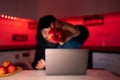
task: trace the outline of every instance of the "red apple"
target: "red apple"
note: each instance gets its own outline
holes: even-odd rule
[[[10,64],[6,67],[8,72],[9,73],[14,72],[16,70],[16,66],[15,65],[11,63],[12,64]]]
[[[48,33],[48,40],[53,43],[57,43],[62,42],[64,41],[64,37],[63,30],[59,28],[51,28],[51,29]]]
[[[10,63],[11,65],[11,62],[6,60],[7,61],[3,61],[2,66],[7,67]]]
[[[0,75],[8,73],[7,72],[7,71],[6,67],[2,66],[0,66]]]

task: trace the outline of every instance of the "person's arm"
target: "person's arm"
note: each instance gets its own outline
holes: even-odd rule
[[[45,62],[44,64],[45,58],[45,48],[41,46],[38,46],[37,44],[36,48],[36,52],[33,63],[32,64],[33,69],[43,69],[45,66]]]
[[[64,41],[59,42],[60,45],[62,45],[66,42],[70,40],[74,37],[78,36],[80,34],[80,30],[76,27],[73,27],[75,26],[69,23],[64,22],[57,20],[56,22],[52,22],[50,25],[51,27],[55,27],[60,28],[63,30],[64,36],[65,36]]]
[[[82,44],[86,41],[89,36],[89,32],[87,28],[88,27],[86,27],[83,25],[75,25],[75,27],[76,27],[80,30],[80,34],[77,36],[73,38],[73,39]]]
[[[63,29],[65,36],[66,34],[67,39],[66,37],[66,41],[71,39],[72,38],[77,36],[81,33],[80,32],[79,28],[74,26],[74,25],[67,23],[63,23],[62,26],[62,31]]]

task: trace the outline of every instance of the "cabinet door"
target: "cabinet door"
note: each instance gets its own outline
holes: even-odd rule
[[[103,32],[104,36],[103,37],[105,44],[106,47],[120,47],[120,14],[114,14],[116,15],[111,15],[105,16],[105,22]]]
[[[87,46],[96,47],[101,47],[103,44],[103,34],[102,36],[103,30],[103,26],[87,26],[88,30],[89,30],[89,34],[90,34],[88,38],[84,44],[83,46]]]
[[[90,34],[88,39],[85,43],[84,46],[98,47],[100,47],[104,45],[103,42],[103,30],[104,20],[104,16],[102,15],[93,15],[89,16],[85,16],[83,20],[84,25],[86,25],[88,29]]]

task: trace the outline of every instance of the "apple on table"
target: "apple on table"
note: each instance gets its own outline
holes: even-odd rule
[[[8,73],[7,72],[7,71],[6,67],[2,66],[0,66],[0,75]]]
[[[15,65],[11,63],[12,64],[10,64],[6,67],[9,74],[10,73],[16,71],[16,69],[17,69]]]
[[[7,67],[10,63],[11,65],[11,62],[7,60],[5,61],[3,61],[2,66]]]

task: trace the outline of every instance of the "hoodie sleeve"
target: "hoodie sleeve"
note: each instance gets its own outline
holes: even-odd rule
[[[87,28],[85,26],[81,25],[77,25],[74,27],[78,27],[80,31],[80,34],[72,39],[74,39],[74,40],[82,44],[86,41],[89,36],[89,32]]]
[[[32,65],[33,69],[37,69],[34,67],[38,64],[37,63],[40,59],[44,59],[45,61],[45,47],[39,46],[37,44],[36,49],[36,51],[34,59]]]

